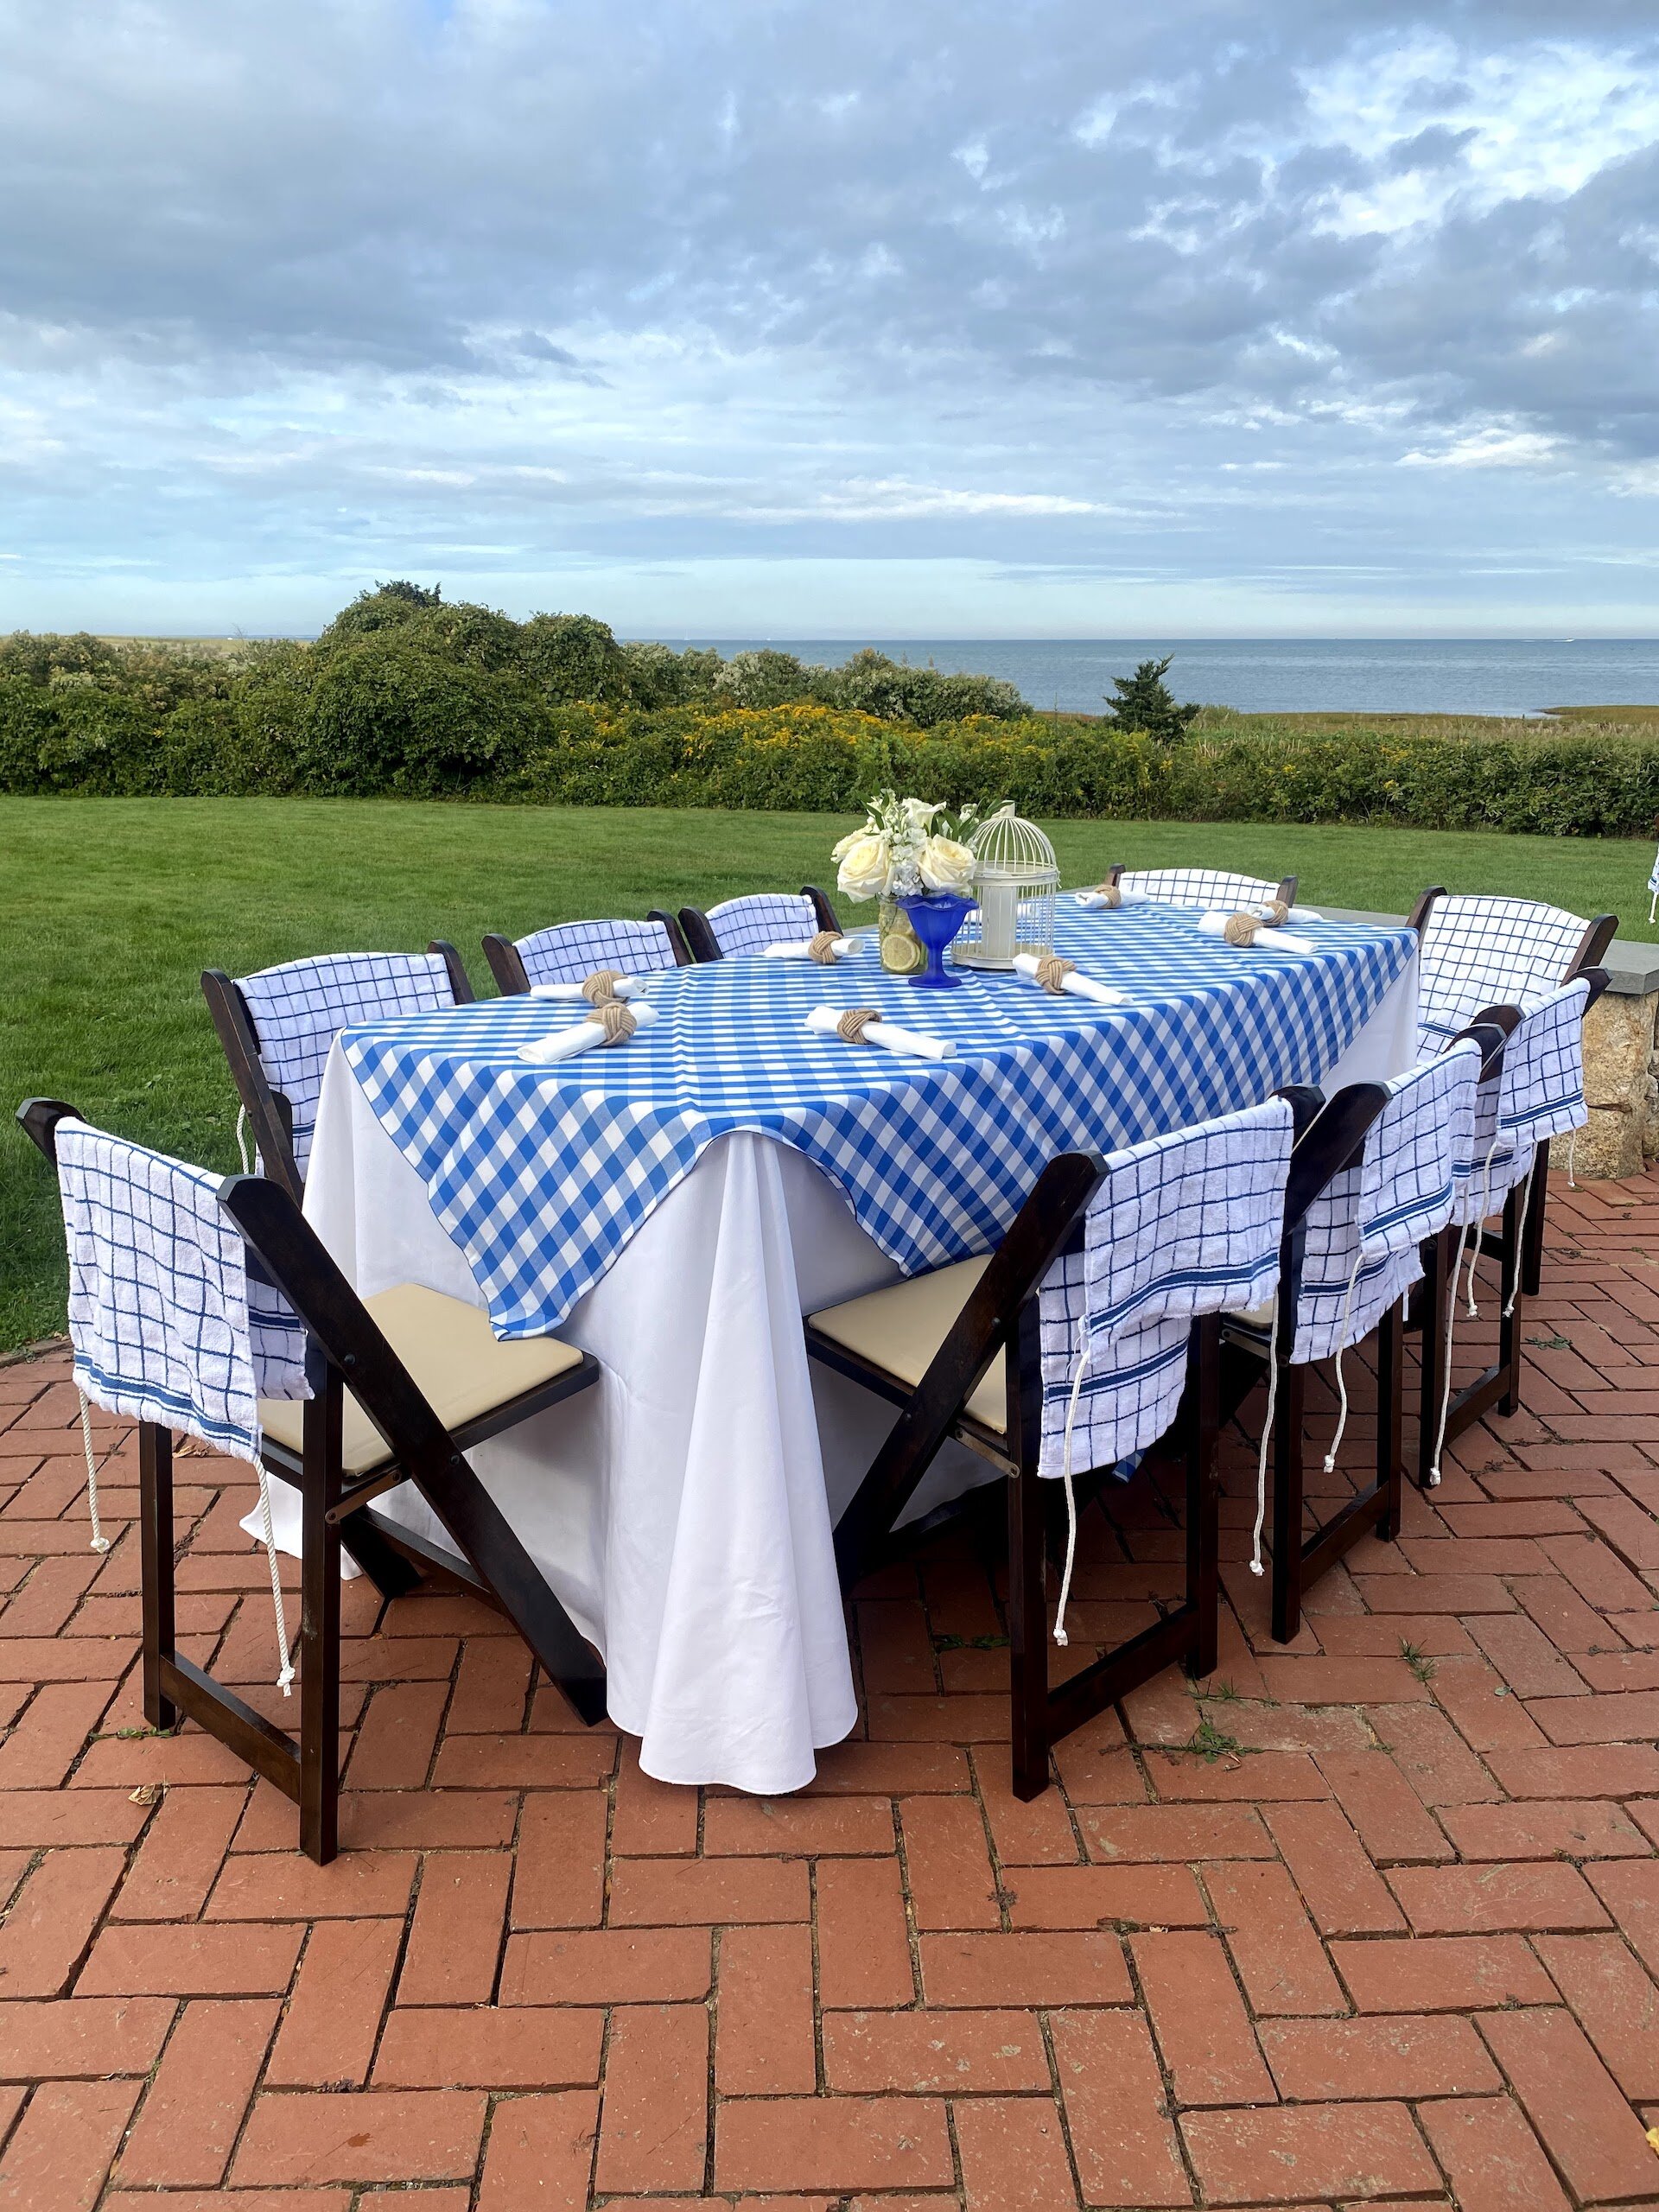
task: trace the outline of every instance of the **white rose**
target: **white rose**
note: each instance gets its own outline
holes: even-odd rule
[[[868,818],[863,829],[851,832],[840,840],[832,849],[830,860],[838,863],[842,860],[855,844],[863,838],[879,834],[873,820]]]
[[[966,845],[948,837],[936,836],[929,837],[918,855],[918,866],[924,884],[931,892],[964,892],[973,878],[975,856]]]
[[[843,895],[856,901],[875,898],[886,892],[890,871],[890,855],[887,839],[879,834],[855,833],[836,848],[840,859],[837,886]]]

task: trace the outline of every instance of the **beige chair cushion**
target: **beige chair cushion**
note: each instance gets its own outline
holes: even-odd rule
[[[1224,1319],[1237,1322],[1253,1329],[1264,1330],[1269,1328],[1274,1319],[1275,1302],[1272,1297],[1251,1307],[1228,1313],[1224,1316]]]
[[[890,1286],[811,1315],[810,1325],[818,1333],[868,1361],[912,1389],[918,1385],[989,1262],[985,1256],[957,1263]],[[995,1356],[967,1402],[966,1410],[977,1422],[998,1435],[1007,1433],[1007,1389],[1005,1355]]]
[[[364,1304],[441,1421],[452,1430],[575,1367],[582,1356],[577,1349],[550,1337],[502,1344],[493,1337],[485,1310],[417,1285],[402,1284],[367,1298]],[[344,1402],[342,1462],[346,1472],[359,1475],[391,1459],[383,1438],[348,1391]],[[258,1411],[262,1427],[274,1441],[297,1453],[301,1450],[303,1401],[261,1400]]]

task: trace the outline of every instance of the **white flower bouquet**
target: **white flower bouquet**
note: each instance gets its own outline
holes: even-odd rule
[[[871,798],[865,825],[838,842],[830,856],[838,865],[837,887],[849,900],[893,899],[933,892],[969,893],[976,861],[963,836],[976,817],[973,807],[959,810],[952,820],[944,803],[927,803],[913,798],[901,798],[889,788]]]

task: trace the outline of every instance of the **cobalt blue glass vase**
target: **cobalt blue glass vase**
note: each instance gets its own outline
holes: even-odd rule
[[[942,892],[915,893],[899,899],[927,957],[923,971],[908,978],[913,987],[939,988],[960,988],[963,978],[945,972],[943,954],[958,935],[975,902],[970,897],[959,893]]]

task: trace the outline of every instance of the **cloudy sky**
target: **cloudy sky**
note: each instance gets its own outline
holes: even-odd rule
[[[403,573],[508,608],[587,608],[629,634],[826,637],[1651,633],[1659,629],[1659,22],[1652,0],[0,0],[0,626],[253,632],[315,627],[366,580]]]

